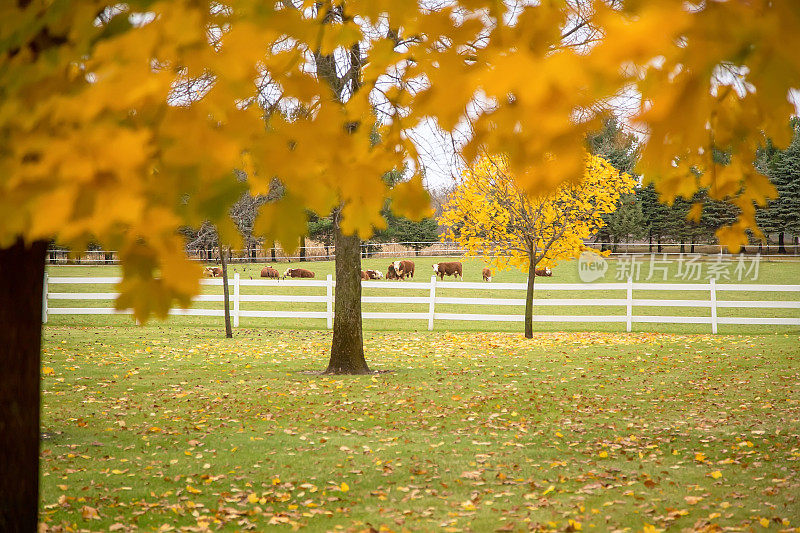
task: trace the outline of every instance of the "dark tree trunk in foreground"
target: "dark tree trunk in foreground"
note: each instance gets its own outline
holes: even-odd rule
[[[360,238],[356,235],[344,236],[339,228],[338,213],[334,216],[335,248],[335,264],[336,280],[333,333],[330,361],[326,373],[333,374],[365,374],[370,372],[364,356],[361,311],[361,277]]]
[[[224,302],[224,318],[226,334],[226,338],[232,338],[232,331],[230,315],[230,301],[227,268],[227,261],[226,257],[230,251],[220,245],[220,252],[222,271]]]
[[[40,425],[40,357],[44,266],[48,242],[39,240],[27,248],[18,240],[12,247],[0,249],[0,370],[0,532],[33,532],[37,529]]]
[[[779,246],[778,253],[782,254],[786,254],[787,252],[786,248],[785,247],[785,232],[780,232],[778,235],[778,244]]]
[[[533,323],[532,319],[533,315],[533,301],[534,293],[535,273],[536,265],[534,261],[534,254],[530,254],[529,270],[527,284],[526,301],[524,323],[525,321],[525,337],[529,339],[533,337]]]

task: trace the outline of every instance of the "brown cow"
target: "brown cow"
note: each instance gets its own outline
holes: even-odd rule
[[[551,277],[552,275],[552,269],[549,267],[545,267],[541,268],[536,268],[535,270],[535,274],[536,276],[540,276]]]
[[[482,276],[484,281],[491,282],[492,278],[492,272],[488,267],[484,267],[482,272]]]
[[[379,271],[369,269],[365,271],[361,270],[361,280],[378,280],[383,278],[383,274]]]
[[[221,277],[223,276],[223,272],[221,268],[217,267],[205,267],[204,271],[204,275],[210,277]]]
[[[387,269],[386,279],[388,280],[395,279],[400,279],[397,273],[394,268],[394,264],[390,264],[388,268]]]
[[[299,268],[288,268],[283,275],[283,278],[289,277],[294,278],[315,278],[315,273],[311,271],[305,269]]]
[[[403,261],[395,261],[391,263],[389,269],[394,271],[396,277],[394,279],[399,279],[404,280],[406,276],[408,276],[413,279],[415,270],[415,265],[413,261],[401,260]],[[389,277],[387,273],[387,279],[393,279]]]
[[[278,279],[280,275],[278,271],[270,266],[265,266],[261,271],[260,277],[261,275],[261,277]]]
[[[445,275],[452,276],[463,279],[463,268],[461,262],[445,262],[443,263],[438,263],[433,265],[433,270],[435,274],[440,276],[442,281]]]

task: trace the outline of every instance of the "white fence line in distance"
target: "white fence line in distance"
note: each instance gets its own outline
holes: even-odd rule
[[[624,314],[602,315],[569,314],[563,315],[533,315],[534,322],[626,323],[626,331],[631,332],[633,323],[680,323],[709,324],[712,333],[717,333],[719,324],[772,325],[800,325],[800,317],[718,317],[718,308],[782,309],[800,309],[800,299],[764,300],[728,300],[719,298],[719,292],[778,293],[800,295],[800,285],[717,284],[713,278],[707,283],[634,283],[631,278],[625,283],[562,284],[558,283],[539,284],[536,292],[548,291],[568,292],[625,291],[625,297],[571,298],[534,298],[534,308],[555,306],[585,309],[598,306],[624,308]],[[362,296],[362,304],[428,304],[427,312],[370,311],[361,313],[363,319],[427,320],[429,330],[433,330],[435,321],[523,322],[524,314],[497,314],[450,312],[437,312],[436,305],[483,306],[508,306],[525,307],[525,298],[473,297],[437,296],[437,288],[491,291],[525,291],[526,283],[513,283],[442,282],[432,275],[430,282],[362,281],[363,288],[428,291],[427,296]],[[239,327],[240,318],[302,318],[325,319],[328,330],[333,326],[335,282],[329,274],[325,280],[244,280],[237,272],[230,281],[233,288],[230,301],[233,326]],[[42,322],[47,323],[49,315],[97,315],[130,314],[130,310],[118,311],[111,307],[49,307],[49,301],[114,300],[116,292],[53,292],[53,285],[106,285],[120,283],[120,277],[49,277],[45,275]],[[674,307],[708,309],[711,316],[636,315],[634,309],[643,307]],[[243,305],[254,302],[325,304],[325,310],[303,311],[286,308],[279,310],[242,309]],[[249,287],[296,287],[325,289],[324,294],[315,295],[297,294],[247,294],[242,289]],[[634,291],[677,291],[707,295],[708,299],[680,299],[634,298]],[[224,317],[224,309],[195,308],[170,310],[171,315]],[[197,302],[224,302],[221,294],[200,294],[193,299]],[[222,286],[222,279],[201,279],[202,286]]]

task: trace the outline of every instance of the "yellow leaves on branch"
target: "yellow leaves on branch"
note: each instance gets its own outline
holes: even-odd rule
[[[369,0],[307,4],[299,9],[252,0],[235,0],[224,5],[212,1],[154,3],[138,14],[122,3],[110,9],[90,2],[8,4],[0,12],[0,94],[0,247],[21,236],[28,240],[52,238],[79,249],[91,240],[115,248],[147,251],[124,255],[135,262],[125,282],[150,294],[166,290],[151,304],[132,294],[117,305],[135,305],[140,316],[186,299],[197,286],[177,279],[192,273],[176,259],[184,252],[171,242],[180,226],[212,221],[226,237],[234,237],[227,210],[243,190],[231,172],[246,167],[250,193],[265,193],[277,178],[287,196],[266,208],[257,225],[265,238],[291,246],[305,229],[304,209],[323,214],[343,203],[343,229],[366,237],[381,224],[381,209],[390,194],[398,214],[421,216],[429,204],[418,177],[390,192],[380,178],[385,172],[421,162],[407,131],[430,119],[449,131],[468,121],[471,135],[462,152],[471,165],[481,153],[505,154],[504,164],[522,190],[533,195],[550,195],[583,173],[585,133],[598,125],[596,109],[614,105],[621,95],[641,95],[641,105],[633,119],[649,134],[641,168],[665,199],[690,195],[703,186],[712,198],[732,200],[741,210],[739,222],[717,234],[729,246],[744,241],[744,231],[755,226],[754,207],[776,192],[752,167],[754,150],[767,134],[779,145],[789,141],[787,89],[799,78],[800,11],[792,0],[688,3],[678,0],[643,0],[615,8],[602,1],[550,2],[511,7],[489,0],[461,0],[428,10],[412,2]],[[325,58],[334,58],[339,81],[333,84],[319,68]],[[723,168],[712,160],[713,147],[731,154],[732,164]]]
[[[497,268],[513,266],[525,271],[529,269],[532,257],[534,264],[552,265],[561,260],[577,256],[584,248],[583,241],[604,225],[602,215],[615,211],[620,195],[633,191],[636,181],[628,175],[619,172],[598,156],[586,156],[583,177],[561,185],[554,193],[532,196],[519,186],[508,168],[507,158],[499,156],[481,158],[475,167],[464,172],[461,182],[448,200],[439,221],[446,228],[443,238],[456,241],[472,255],[486,255]]]

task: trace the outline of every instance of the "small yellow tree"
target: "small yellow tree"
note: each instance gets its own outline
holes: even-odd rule
[[[575,257],[585,248],[583,241],[604,225],[602,215],[615,211],[620,194],[632,192],[636,182],[629,174],[620,173],[601,157],[587,156],[583,178],[575,183],[567,182],[552,193],[533,198],[519,187],[509,171],[506,158],[501,156],[481,158],[477,165],[463,173],[461,182],[445,206],[439,222],[447,228],[442,238],[456,241],[467,250],[467,255],[486,255],[496,268],[503,269],[512,266],[528,272],[525,318],[525,337],[532,338],[533,295],[535,272],[537,265],[550,266],[561,260]]]

